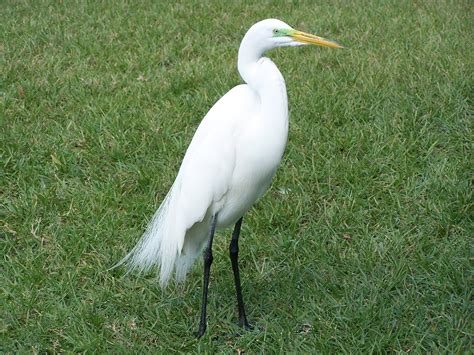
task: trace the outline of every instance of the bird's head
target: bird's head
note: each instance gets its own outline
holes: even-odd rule
[[[246,38],[254,43],[254,45],[263,49],[263,51],[278,47],[288,46],[311,45],[309,44],[336,48],[342,48],[342,46],[335,42],[318,36],[303,32],[294,29],[284,22],[276,19],[266,19],[254,24],[247,32],[244,38]]]

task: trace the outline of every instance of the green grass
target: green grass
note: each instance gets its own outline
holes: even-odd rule
[[[473,328],[469,321],[472,280],[470,270],[472,223],[472,93],[473,85],[472,4],[468,1],[324,1],[300,3],[269,1],[264,4],[213,1],[203,5],[189,0],[181,5],[159,1],[127,2],[3,1],[0,16],[1,81],[0,86],[0,233],[2,246],[0,352],[151,352],[162,351],[211,352],[381,352],[470,351]],[[204,114],[221,95],[240,82],[235,63],[240,39],[251,24],[266,17],[277,17],[297,28],[329,37],[347,45],[349,49],[302,48],[282,49],[269,53],[287,80],[290,108],[290,135],[285,157],[269,192],[245,217],[241,246],[241,267],[248,317],[259,329],[236,338],[236,304],[227,247],[230,231],[217,233],[210,289],[207,336],[197,341],[192,333],[197,328],[201,293],[202,262],[194,267],[185,285],[161,291],[153,277],[123,276],[122,270],[107,270],[132,247],[172,183],[188,143]]]

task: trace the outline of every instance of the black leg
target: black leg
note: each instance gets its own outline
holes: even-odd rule
[[[198,338],[202,337],[206,330],[206,315],[207,303],[208,289],[209,281],[210,269],[213,259],[212,250],[212,246],[214,234],[216,226],[217,214],[212,217],[210,236],[208,243],[203,255],[204,261],[204,269],[203,290],[201,310],[201,315],[199,327],[197,334],[196,334]]]
[[[239,320],[239,325],[246,329],[252,329],[247,320],[246,317],[242,295],[239,270],[238,263],[238,240],[240,233],[243,217],[236,222],[232,236],[231,242],[229,248],[231,262],[233,271],[236,290],[238,306]]]

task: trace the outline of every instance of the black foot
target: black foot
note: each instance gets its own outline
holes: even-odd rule
[[[251,331],[256,329],[260,331],[264,329],[257,326],[253,326],[246,322],[241,324],[239,321],[239,325],[242,329],[237,332],[233,333],[225,333],[225,332],[217,334],[212,336],[212,340],[217,340],[221,338],[225,338],[227,339],[234,338],[238,338],[244,335],[247,331]]]
[[[254,329],[254,328],[255,327],[250,324],[245,320],[246,321],[239,321],[239,326],[245,330],[246,330],[250,331]]]
[[[239,322],[240,329],[241,328],[245,330],[252,330],[254,329],[253,325],[249,324],[249,322],[247,322],[247,319],[240,319]]]
[[[205,327],[200,327],[198,331],[194,333],[197,339],[201,338],[205,333],[206,329]]]

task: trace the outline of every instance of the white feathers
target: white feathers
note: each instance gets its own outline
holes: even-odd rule
[[[172,233],[173,211],[170,207],[174,198],[174,185],[170,190],[160,206],[149,223],[145,232],[140,240],[137,244],[115,267],[119,266],[125,263],[127,264],[128,271],[148,272],[158,264],[160,269],[160,285],[165,286],[169,280],[173,270],[178,249],[176,245],[179,239],[173,237]]]

